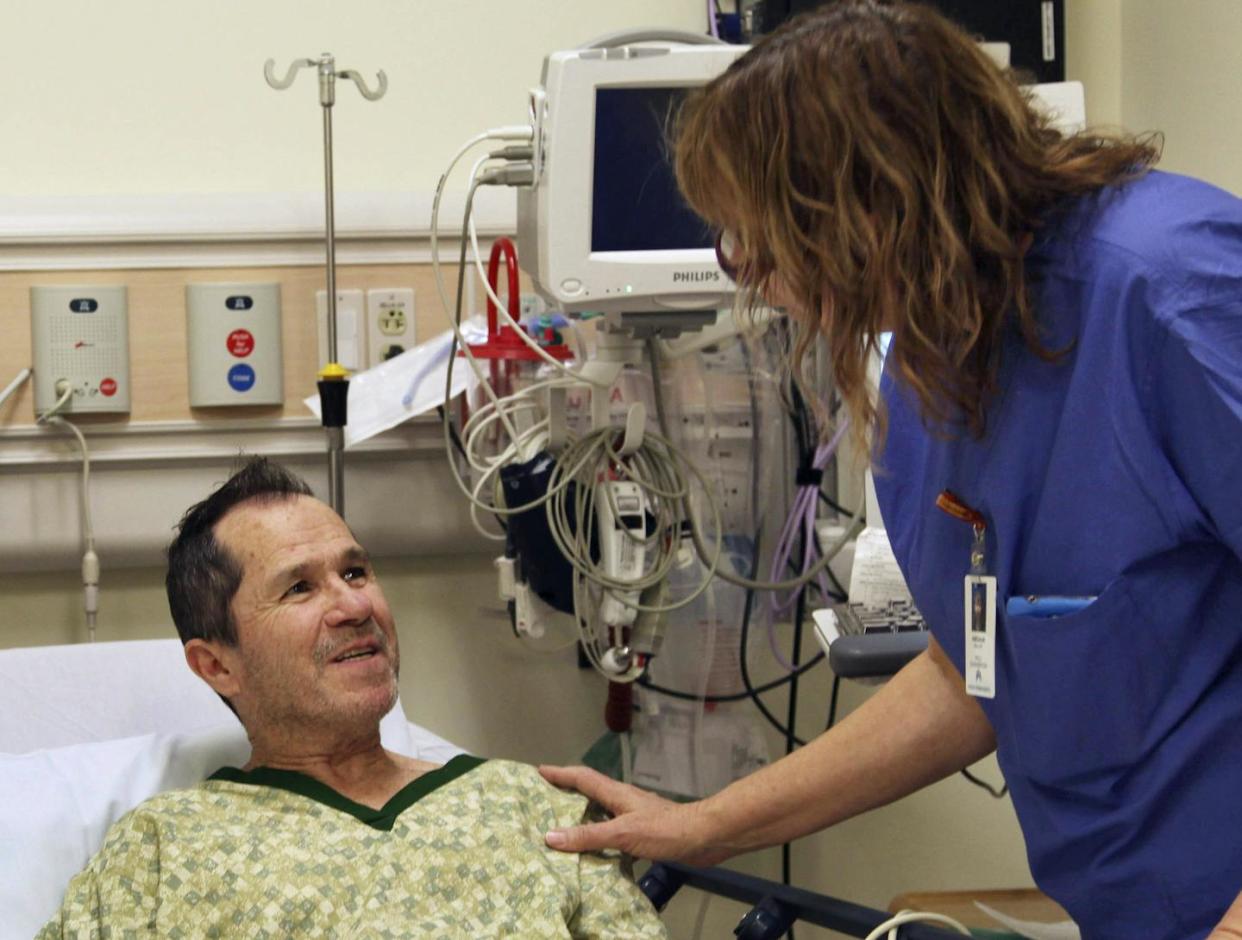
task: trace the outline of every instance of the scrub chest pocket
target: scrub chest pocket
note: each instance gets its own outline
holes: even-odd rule
[[[1094,775],[1122,771],[1142,758],[1148,747],[1157,706],[1176,666],[1167,634],[1171,624],[1160,614],[1160,599],[1152,592],[1153,585],[1129,578],[1118,578],[1082,609],[1057,617],[1005,616],[1000,635],[1006,658],[1006,708],[1012,728],[1016,762],[1028,778],[1047,785],[1069,784]]]

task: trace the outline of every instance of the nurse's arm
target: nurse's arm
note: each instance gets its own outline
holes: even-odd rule
[[[548,844],[570,852],[617,848],[643,858],[685,860],[695,864],[712,864],[739,853],[786,842],[895,800],[966,767],[996,748],[993,730],[977,702],[965,693],[962,677],[933,638],[927,652],[917,657],[842,722],[794,753],[695,804],[675,804],[583,768],[540,768],[555,785],[573,788],[600,802],[616,816],[611,821],[548,833]]]
[[[1242,894],[1240,894],[1226,913],[1222,920],[1206,940],[1242,940]]]

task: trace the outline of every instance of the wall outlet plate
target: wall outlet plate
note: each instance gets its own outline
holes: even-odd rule
[[[359,289],[338,289],[336,293],[337,315],[337,363],[352,373],[368,368],[367,353],[367,334],[365,318],[363,292]],[[322,368],[329,362],[328,347],[328,307],[326,290],[315,292],[318,328],[318,367]]]
[[[73,393],[62,410],[63,414],[86,413],[130,412],[131,404],[126,286],[37,286],[31,288],[31,325],[33,352],[34,408],[37,415],[53,408],[60,396],[55,389],[60,380],[68,381]]]
[[[282,404],[284,399],[280,285],[275,282],[257,283],[193,283],[187,285],[187,346],[189,373],[189,400],[191,407],[270,405]]]
[[[416,344],[415,313],[415,297],[413,288],[376,288],[367,291],[367,338],[369,346],[368,365],[373,367],[412,348]]]

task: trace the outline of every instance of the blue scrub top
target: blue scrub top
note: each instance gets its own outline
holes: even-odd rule
[[[890,419],[887,441],[875,473],[880,506],[899,564],[937,640],[960,670],[964,651],[963,579],[969,567],[971,528],[934,507],[937,494],[948,488],[986,516],[988,567],[998,582],[996,698],[979,701],[996,731],[999,762],[1009,784],[1036,882],[1071,913],[1087,938],[1188,938],[1205,936],[1242,889],[1242,200],[1195,180],[1153,171],[1139,180],[1079,201],[1042,231],[1026,260],[1033,300],[1050,347],[1069,350],[1051,364],[1029,351],[1015,331],[1005,339],[998,388],[981,441],[956,428],[925,428],[913,393],[888,369],[881,384]],[[1053,620],[1004,615],[1007,597],[1033,595],[1095,596],[1088,607]]]

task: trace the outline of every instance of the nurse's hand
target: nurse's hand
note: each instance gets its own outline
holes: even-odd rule
[[[1242,893],[1235,900],[1222,920],[1208,937],[1207,940],[1242,940]]]
[[[606,849],[618,849],[636,857],[654,860],[675,860],[698,866],[713,865],[729,856],[729,852],[711,845],[710,825],[700,803],[676,803],[612,779],[586,767],[539,766],[539,772],[551,783],[562,788],[575,790],[602,805],[615,817],[605,822],[552,830],[544,836],[549,847],[567,852],[588,852]]]

